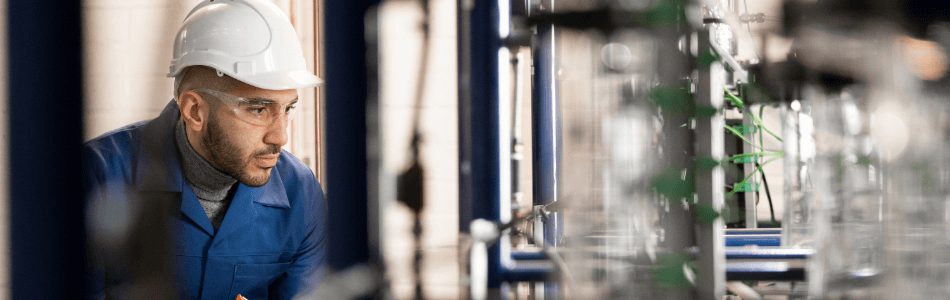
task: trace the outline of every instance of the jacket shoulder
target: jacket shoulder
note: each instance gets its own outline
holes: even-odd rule
[[[311,169],[290,153],[282,149],[276,169],[277,169],[286,190],[286,192],[292,208],[299,204],[305,204],[304,206],[316,210],[325,210],[325,201],[322,188]]]
[[[103,134],[82,144],[82,162],[87,179],[92,176],[99,181],[109,178],[113,178],[117,176],[123,176],[131,178],[131,167],[134,149],[137,145],[139,137],[141,133],[141,129],[148,121],[144,121],[125,126]]]
[[[277,165],[277,169],[285,186],[289,189],[293,186],[298,186],[302,185],[309,189],[320,188],[319,184],[316,179],[314,174],[310,168],[289,152],[285,150],[281,150],[281,154]]]

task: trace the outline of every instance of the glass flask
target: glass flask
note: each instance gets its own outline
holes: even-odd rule
[[[948,227],[950,187],[950,157],[947,153],[950,130],[950,115],[945,96],[918,94],[910,100],[904,95],[890,97],[893,102],[880,105],[875,111],[875,121],[880,123],[875,127],[880,138],[899,145],[889,145],[892,152],[888,153],[883,178],[886,186],[884,214],[889,267],[885,287],[887,297],[899,297],[903,299],[947,299],[950,295],[950,243]]]
[[[809,267],[810,293],[824,296],[873,288],[879,285],[886,262],[883,235],[883,186],[880,172],[882,165],[879,147],[870,134],[873,118],[868,109],[869,101],[864,98],[865,86],[855,84],[842,89],[812,93],[815,119],[815,172],[806,176],[802,186],[813,186],[812,219],[807,230],[813,241],[809,241],[817,251]],[[795,227],[789,233],[796,234]]]
[[[810,209],[816,207],[810,202],[814,200],[814,187],[812,183],[810,174],[814,171],[815,157],[815,130],[812,115],[812,102],[805,99],[795,99],[788,105],[782,105],[780,113],[784,140],[783,145],[783,164],[784,186],[783,190],[784,208],[782,222],[782,246],[787,248],[810,247],[810,239],[808,235],[808,228],[812,221]]]

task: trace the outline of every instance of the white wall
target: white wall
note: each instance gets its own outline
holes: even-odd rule
[[[201,0],[88,0],[83,3],[84,25],[84,67],[86,104],[84,114],[86,125],[84,136],[88,139],[130,123],[155,118],[173,96],[172,89],[173,79],[165,77],[171,59],[174,36],[188,10]]]

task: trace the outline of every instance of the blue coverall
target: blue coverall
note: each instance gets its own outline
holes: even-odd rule
[[[184,179],[174,135],[175,125],[179,118],[177,103],[171,100],[157,119],[132,124],[105,134],[85,143],[83,147],[84,178],[88,207],[103,207],[102,202],[112,206],[119,201],[135,201],[136,207],[170,207],[165,211],[144,212],[167,225],[168,251],[164,252],[172,280],[177,287],[179,299],[234,299],[238,293],[249,299],[289,299],[299,292],[315,288],[326,257],[326,203],[320,186],[310,169],[289,153],[283,150],[267,184],[256,188],[238,184],[222,224],[216,233],[190,186]],[[131,237],[125,252],[138,251],[133,255],[118,255],[127,258],[116,262],[116,256],[94,252],[89,261],[88,292],[87,299],[123,298],[122,289],[109,288],[129,283],[126,270],[135,268],[121,264],[138,264],[127,257],[143,260],[155,259],[154,253],[134,247],[136,233],[130,233]],[[152,225],[135,227],[155,230],[155,221]],[[92,232],[93,239],[104,234]],[[148,237],[137,237],[147,244]],[[103,247],[92,245],[91,250]]]

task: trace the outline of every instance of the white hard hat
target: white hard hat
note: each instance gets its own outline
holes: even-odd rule
[[[293,27],[286,16],[276,5],[266,0],[211,0],[200,3],[189,13],[175,38],[173,57],[171,63],[169,77],[178,76],[185,67],[198,65],[212,67],[219,71],[243,82],[262,89],[277,90],[293,89],[320,86],[324,82],[307,69],[302,50]]]

